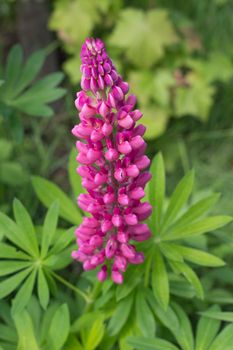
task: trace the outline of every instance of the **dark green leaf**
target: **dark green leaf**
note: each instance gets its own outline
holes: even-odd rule
[[[47,345],[46,349],[51,350],[60,350],[63,346],[67,338],[69,333],[70,323],[69,311],[67,306],[66,304],[62,304],[56,311],[53,318],[51,322],[51,324],[48,330],[48,336]]]
[[[179,350],[176,346],[169,342],[165,340],[158,338],[152,338],[134,337],[129,337],[128,339],[128,343],[138,350]]]
[[[39,254],[38,244],[35,230],[30,216],[26,209],[18,199],[14,199],[13,206],[14,214],[17,225],[23,230],[27,237],[28,243],[31,247],[31,249],[34,253],[34,256],[38,256]]]
[[[44,258],[47,254],[50,245],[55,235],[56,230],[57,226],[59,211],[59,202],[54,202],[50,207],[46,215],[43,227],[42,237],[41,248],[41,257]]]
[[[44,273],[42,268],[39,268],[38,272],[37,287],[38,291],[38,295],[41,306],[45,309],[46,309],[49,301],[49,289],[48,285],[47,280]]]
[[[169,205],[165,214],[164,219],[162,225],[162,230],[164,231],[169,225],[173,223],[176,218],[177,215],[180,211],[187,201],[191,193],[193,188],[194,176],[194,172],[190,170],[184,177],[177,186],[170,200]]]
[[[200,319],[197,326],[196,343],[195,350],[208,350],[211,343],[215,337],[219,330],[221,322],[218,320],[211,319],[203,315]],[[218,312],[220,311],[220,307],[216,305],[208,309],[207,312]]]
[[[128,295],[128,296],[117,303],[116,309],[111,319],[110,320],[108,327],[109,333],[111,336],[116,335],[122,328],[127,321],[128,318],[131,310],[132,304],[134,299],[132,295]]]
[[[143,336],[148,337],[152,337],[155,335],[155,331],[156,327],[155,320],[152,312],[145,298],[145,291],[138,289],[136,296],[136,319]]]
[[[168,305],[169,301],[169,284],[168,277],[165,264],[162,256],[159,250],[157,249],[155,250],[154,259],[154,264],[152,274],[152,288],[155,296],[157,300],[164,309],[166,309]]]
[[[60,190],[58,186],[49,181],[39,177],[33,177],[32,182],[33,182],[33,186],[35,190],[38,197],[46,207],[49,207],[55,200],[59,200],[60,210],[60,216],[69,222],[76,225],[81,223],[81,215],[79,211],[76,206],[62,190]]]
[[[33,270],[32,272],[27,278],[17,293],[15,299],[14,297],[12,311],[14,313],[18,313],[22,311],[27,305],[31,297],[35,281],[36,275],[36,270]]]

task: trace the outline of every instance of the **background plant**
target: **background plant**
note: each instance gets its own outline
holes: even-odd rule
[[[232,4],[229,0],[197,1],[127,1],[65,0],[41,2],[19,2],[8,0],[0,4],[0,53],[1,58],[0,81],[0,218],[0,263],[1,267],[0,290],[7,294],[0,302],[0,349],[7,350],[49,349],[108,350],[160,349],[201,350],[230,350],[232,346],[232,251],[233,245],[232,224],[224,225],[229,221],[233,211],[232,198],[232,92]],[[117,287],[108,281],[103,286],[97,283],[93,273],[82,273],[80,266],[71,262],[70,253],[74,244],[73,227],[81,223],[82,213],[74,203],[81,190],[80,178],[75,171],[75,149],[70,153],[73,143],[69,131],[74,123],[76,113],[73,107],[74,97],[79,85],[79,56],[80,46],[85,38],[92,35],[103,39],[118,69],[129,82],[134,93],[138,95],[140,108],[144,111],[143,121],[148,125],[148,156],[152,159],[157,154],[152,166],[153,180],[147,190],[147,197],[155,204],[153,218],[149,223],[155,233],[149,245],[142,245],[148,259],[142,267],[130,268],[123,286]],[[28,11],[37,4],[35,23],[42,18],[46,5],[48,27],[54,31],[54,41],[44,44],[35,52],[28,55],[25,40],[32,46],[39,41],[38,31],[26,30],[26,37],[22,37],[18,24],[26,5]],[[52,51],[58,61],[58,66],[53,66],[52,71],[64,70],[66,79],[61,82],[62,74],[52,74],[41,84]],[[47,87],[46,80],[50,91],[39,88],[38,101],[32,93],[37,84]],[[42,263],[38,265],[42,251],[43,240],[49,246]],[[56,104],[49,104],[64,93],[59,86],[66,87],[65,97]],[[23,74],[32,61],[31,81]],[[14,63],[9,70],[10,80],[5,80],[10,57]],[[39,271],[43,271],[45,279],[39,284]],[[24,47],[25,55],[18,45],[13,47],[19,40]],[[17,286],[6,281],[21,280]],[[30,270],[24,280],[18,276]],[[39,34],[47,26],[39,24]],[[18,82],[29,81],[23,88]],[[25,56],[20,66],[20,57]]]

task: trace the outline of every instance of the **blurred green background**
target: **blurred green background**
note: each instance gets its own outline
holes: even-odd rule
[[[232,62],[233,50],[232,40],[233,34],[233,2],[226,0],[162,0],[55,0],[5,0],[0,3],[0,209],[9,213],[13,197],[17,196],[31,211],[32,215],[37,215],[42,210],[35,198],[30,179],[31,175],[39,175],[51,179],[67,192],[70,192],[67,171],[67,163],[69,154],[75,142],[70,133],[71,126],[76,123],[76,112],[73,105],[75,94],[80,88],[79,52],[84,39],[89,36],[99,37],[105,41],[109,53],[125,80],[130,81],[131,91],[138,96],[138,104],[144,114],[143,121],[147,126],[148,153],[152,158],[160,149],[163,153],[169,178],[168,188],[171,190],[181,175],[191,168],[195,167],[197,178],[196,187],[198,195],[211,191],[223,193],[219,206],[221,211],[232,215],[233,209],[232,195],[233,187],[233,66]]]

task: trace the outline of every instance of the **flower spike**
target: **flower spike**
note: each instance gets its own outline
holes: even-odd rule
[[[122,79],[108,55],[103,42],[99,39],[88,38],[83,45],[81,51],[81,68],[82,76],[81,83],[82,91],[78,92],[75,105],[79,112],[80,123],[72,129],[73,135],[79,139],[76,144],[78,152],[77,161],[81,164],[76,170],[82,178],[82,184],[87,192],[78,196],[78,204],[81,209],[89,213],[90,217],[84,217],[82,224],[76,229],[75,233],[77,238],[78,250],[71,253],[74,259],[82,262],[84,270],[90,270],[100,267],[97,276],[100,281],[104,281],[110,272],[112,280],[119,285],[123,282],[123,274],[127,268],[128,264],[141,264],[144,260],[143,253],[137,251],[132,241],[141,242],[150,238],[151,233],[146,223],[141,222],[150,216],[152,211],[151,205],[147,202],[141,202],[145,194],[144,189],[151,176],[147,169],[150,163],[149,159],[145,154],[146,144],[143,138],[146,128],[141,124],[136,126],[137,121],[143,116],[139,109],[135,109],[136,99],[134,95],[127,96],[129,86]]]

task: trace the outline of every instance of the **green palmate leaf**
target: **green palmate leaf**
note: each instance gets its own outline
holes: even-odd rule
[[[26,310],[24,310],[21,312],[13,315],[14,320],[16,327],[19,339],[17,350],[23,350],[27,349],[34,350],[40,350],[40,348],[38,344],[37,343],[34,330],[32,321],[30,317],[30,316]]]
[[[13,303],[12,312],[15,313],[21,312],[27,305],[31,297],[36,276],[36,270],[33,270],[29,276],[27,278],[17,293],[15,299],[14,297]]]
[[[32,268],[30,267],[12,276],[0,283],[0,299],[3,298],[11,293],[27,276],[31,272]]]
[[[0,242],[0,258],[9,259],[27,260],[31,257],[30,256],[26,254],[21,251],[17,251],[17,249],[5,243]]]
[[[74,147],[71,152],[69,157],[68,170],[69,180],[72,187],[73,192],[76,198],[77,198],[79,194],[83,192],[83,189],[81,181],[81,176],[78,175],[76,171],[77,165],[76,156],[77,158],[77,151]]]
[[[117,301],[119,301],[127,296],[134,290],[136,286],[140,283],[143,272],[143,269],[139,266],[135,267],[134,265],[133,269],[129,267],[126,272],[125,275],[125,281],[123,285],[119,286],[117,286],[116,293],[116,297]]]
[[[30,254],[34,256],[34,252],[31,247],[31,246],[28,242],[26,233],[17,226],[14,221],[9,218],[9,217],[2,213],[0,213],[0,233],[2,234],[13,243]]]
[[[191,323],[186,314],[183,310],[178,304],[174,303],[173,304],[172,306],[179,320],[179,324],[180,326],[178,332],[173,332],[173,334],[182,348],[184,350],[193,350],[194,346],[194,341],[193,336]]]
[[[17,86],[18,77],[19,77],[21,71],[21,67],[23,58],[23,54],[22,49],[19,45],[15,45],[11,50],[9,54],[7,59],[7,63],[5,73],[5,79],[4,94],[6,98],[8,98],[14,90],[14,87]]]
[[[227,322],[233,322],[233,312],[224,312],[213,310],[208,310],[204,312],[200,312],[200,314],[208,318],[214,319],[217,320],[221,320]]]
[[[59,200],[60,210],[60,216],[72,224],[76,225],[81,223],[81,215],[79,211],[76,206],[62,190],[60,190],[58,186],[49,181],[39,177],[33,177],[32,182],[33,182],[33,186],[35,190],[38,197],[46,207],[49,207],[55,200]]]
[[[28,59],[21,72],[21,75],[16,85],[13,97],[17,95],[19,93],[31,83],[39,72],[46,58],[44,50],[39,50],[35,52],[28,58]]]
[[[149,184],[149,200],[153,205],[153,210],[152,217],[151,219],[153,223],[152,222],[153,227],[155,222],[156,233],[158,233],[160,227],[160,223],[162,215],[164,197],[165,195],[165,174],[163,158],[161,154],[159,153],[153,160],[152,164],[150,169],[152,174],[152,178]]]
[[[176,276],[182,279],[178,280],[174,280],[176,281],[171,280],[170,282],[170,286],[171,294],[175,295],[180,297],[189,299],[194,297],[195,295],[195,291],[192,285],[191,285],[186,281],[181,278],[183,277],[178,276]]]
[[[34,251],[34,255],[38,256],[39,254],[38,244],[36,234],[31,218],[29,214],[25,208],[19,200],[15,199],[13,205],[14,214],[17,225],[23,230],[27,237],[28,244],[30,244],[31,250]]]
[[[12,260],[11,261],[7,260],[6,261],[2,260],[4,261],[0,261],[0,276],[4,276],[18,271],[30,266],[31,266],[31,262],[27,261],[26,262],[22,261]]]
[[[57,226],[59,211],[59,202],[54,202],[50,207],[46,215],[43,227],[42,239],[41,248],[41,257],[44,258],[47,254],[50,245],[55,235],[56,230]]]
[[[173,245],[173,249],[177,251],[184,259],[203,266],[224,266],[225,262],[221,259],[211,254],[195,249],[178,245],[174,244],[171,245]]]
[[[88,350],[93,350],[97,348],[97,347],[101,341],[104,335],[105,327],[104,328],[103,318],[100,317],[100,318],[95,321],[92,326],[89,332],[88,331],[88,336],[86,341],[85,344],[85,349]]]
[[[168,230],[163,236],[163,240],[166,241],[182,239],[192,236],[197,236],[217,229],[224,226],[230,222],[232,221],[232,217],[228,216],[213,216],[211,217],[205,218],[198,221],[190,224],[191,225],[184,225],[176,226],[176,228]]]
[[[196,341],[195,350],[208,350],[211,343],[215,337],[219,330],[221,322],[218,320],[211,319],[207,317],[203,316],[204,317],[201,317],[198,323],[197,328]],[[220,311],[220,307],[216,305],[209,308],[207,312],[216,312]]]
[[[145,299],[145,291],[141,290],[138,290],[136,296],[136,319],[143,336],[148,337],[153,337],[155,334],[155,330],[156,326],[154,317],[152,312]]]
[[[204,294],[202,286],[200,281],[196,274],[189,266],[184,263],[172,261],[170,261],[171,266],[176,270],[183,274],[184,276],[193,286],[195,288],[196,294],[200,299],[202,299],[204,298]]]
[[[218,200],[220,195],[218,194],[213,194],[209,196],[203,199],[202,199],[193,205],[172,225],[171,229],[175,229],[177,227],[187,225],[195,221],[202,216],[209,210],[213,207]]]
[[[37,287],[38,291],[38,295],[41,306],[45,309],[46,309],[49,301],[49,289],[48,285],[47,280],[44,273],[42,268],[39,268],[38,272]]]
[[[116,309],[110,321],[108,326],[109,334],[112,336],[117,334],[122,328],[127,321],[128,318],[130,313],[133,302],[134,299],[132,295],[128,295],[127,297],[118,302]]]
[[[189,197],[191,193],[193,188],[194,176],[194,172],[190,170],[180,182],[177,186],[170,200],[170,202],[166,212],[164,218],[162,225],[163,232],[170,224],[172,224],[176,217],[179,212],[185,204]]]
[[[179,350],[176,346],[169,342],[165,340],[158,338],[152,338],[134,337],[129,337],[128,339],[128,343],[138,350]]]
[[[130,61],[139,66],[148,68],[152,66],[154,62],[158,61],[164,55],[165,46],[176,42],[177,38],[168,17],[168,13],[164,10],[160,9],[155,9],[145,12],[138,9],[127,8],[121,11],[119,22],[110,38],[110,43],[125,50],[127,56]],[[143,60],[141,56],[142,47],[143,49]],[[134,40],[136,36],[137,40]]]
[[[233,337],[233,324],[226,326],[222,331],[216,338],[211,345],[208,350],[230,350],[232,349]]]
[[[161,251],[166,258],[170,260],[178,261],[183,262],[183,257],[181,253],[177,250],[175,245],[171,243],[167,243],[161,242],[159,246],[161,250]]]
[[[70,321],[69,312],[68,308],[66,304],[62,304],[56,311],[51,321],[51,324],[48,330],[47,347],[45,347],[49,350],[60,350],[63,346],[65,342],[68,337],[70,325]]]
[[[159,250],[157,249],[155,250],[154,259],[154,264],[152,274],[152,288],[155,296],[157,300],[164,309],[166,309],[168,305],[169,301],[169,284],[167,272],[165,264],[162,256]]]
[[[202,76],[198,76],[195,72],[190,72],[186,77],[187,82],[188,80],[189,87],[180,87],[176,90],[175,109],[175,115],[179,117],[185,115],[192,115],[204,121],[207,120],[211,105],[212,105],[212,98],[215,91],[215,87],[211,86]]]

